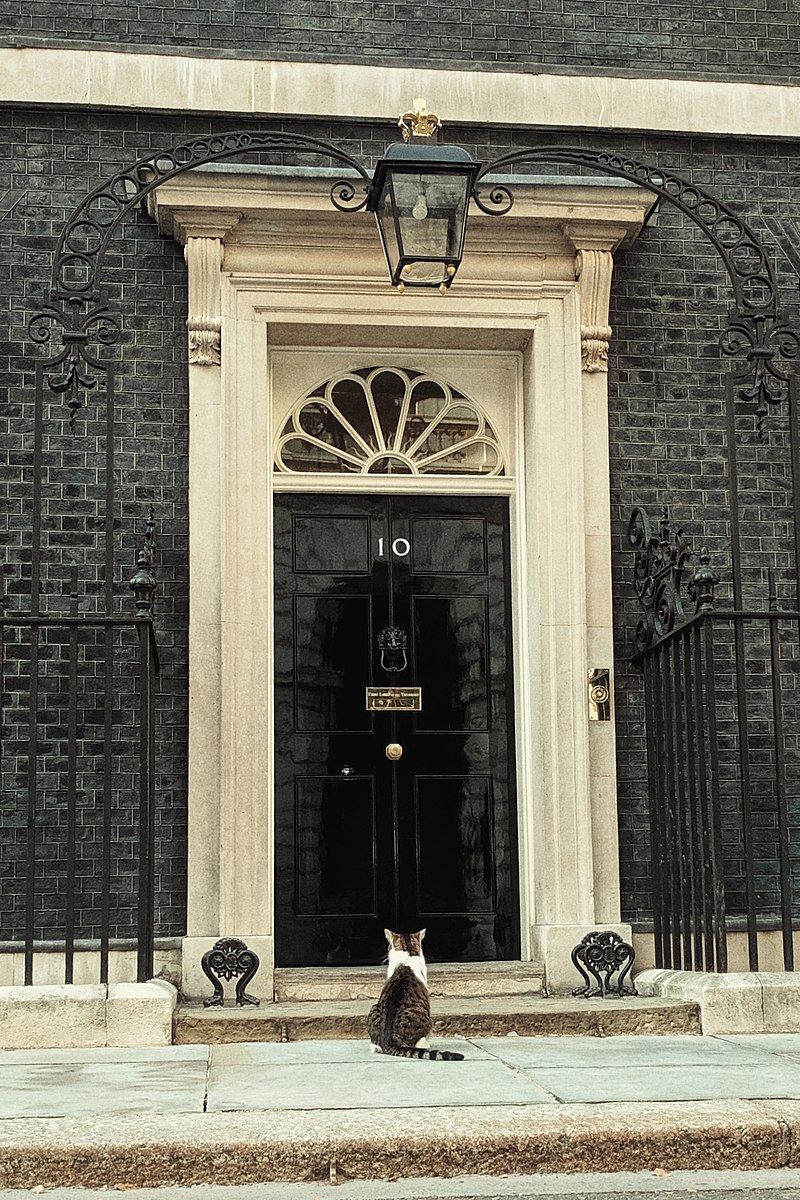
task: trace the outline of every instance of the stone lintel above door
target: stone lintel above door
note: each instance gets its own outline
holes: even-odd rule
[[[251,268],[327,279],[327,286],[363,271],[369,280],[385,280],[385,267],[373,218],[366,212],[347,214],[336,211],[330,202],[331,172],[309,169],[290,175],[283,169],[230,166],[198,168],[159,186],[147,203],[161,230],[185,245],[189,238],[212,237],[224,243],[226,271]],[[510,283],[529,283],[538,277],[575,278],[575,256],[580,249],[614,250],[635,240],[653,203],[652,193],[629,183],[603,178],[520,177],[513,182],[514,204],[507,215],[489,217],[472,208],[460,281],[464,276],[467,285],[492,277]]]

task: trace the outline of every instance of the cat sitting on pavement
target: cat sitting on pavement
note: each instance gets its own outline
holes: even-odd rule
[[[424,929],[416,933],[403,934],[384,930],[389,947],[388,966],[388,977],[377,1002],[370,1011],[368,1017],[368,1030],[372,1051],[400,1057],[440,1060],[464,1060],[464,1054],[430,1049],[428,1039],[432,1026],[427,979],[427,970],[421,946],[425,933]]]

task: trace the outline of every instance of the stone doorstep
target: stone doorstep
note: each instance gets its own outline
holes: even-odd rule
[[[519,998],[490,997],[486,998],[433,998],[434,1036],[610,1036],[640,1034],[700,1034],[700,1007],[692,1001],[635,998],[592,1000],[535,997]],[[361,1038],[365,1037],[365,1019],[371,1001],[316,1002],[263,1004],[260,1008],[238,1008],[232,1004],[219,1010],[187,1005],[177,1008],[174,1025],[174,1044],[211,1044],[258,1041],[270,1042]]]
[[[446,997],[530,996],[542,994],[544,967],[538,962],[505,962],[428,964],[430,995]],[[274,1000],[279,1003],[318,1001],[374,1000],[386,975],[386,966],[310,968],[277,968],[274,973]]]
[[[138,1188],[218,1183],[222,1174],[227,1184],[290,1182],[341,1183],[348,1179],[376,1180],[427,1176],[498,1175],[662,1170],[779,1168],[800,1166],[800,1103],[791,1101],[709,1101],[692,1103],[616,1104],[537,1106],[534,1120],[529,1107],[304,1112],[300,1122],[297,1112],[235,1112],[169,1115],[129,1113],[55,1121],[6,1120],[0,1123],[0,1187],[30,1188],[51,1183],[72,1187],[124,1184]]]

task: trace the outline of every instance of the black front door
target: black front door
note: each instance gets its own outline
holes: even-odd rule
[[[508,503],[504,498],[283,495],[276,500],[275,553],[276,659],[276,960],[282,966],[378,962],[384,951],[383,927],[409,932],[426,926],[428,957],[442,961],[476,961],[519,957],[519,934],[508,563]],[[366,687],[421,688],[420,712],[367,710]],[[400,747],[400,757],[389,758],[386,747]],[[402,631],[388,640],[380,635],[390,628]]]

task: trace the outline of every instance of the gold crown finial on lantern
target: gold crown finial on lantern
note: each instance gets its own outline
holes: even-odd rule
[[[438,133],[442,126],[442,122],[438,115],[429,112],[425,100],[420,98],[414,98],[414,109],[401,115],[398,124],[402,132],[404,142],[408,142],[413,138],[432,138]]]

